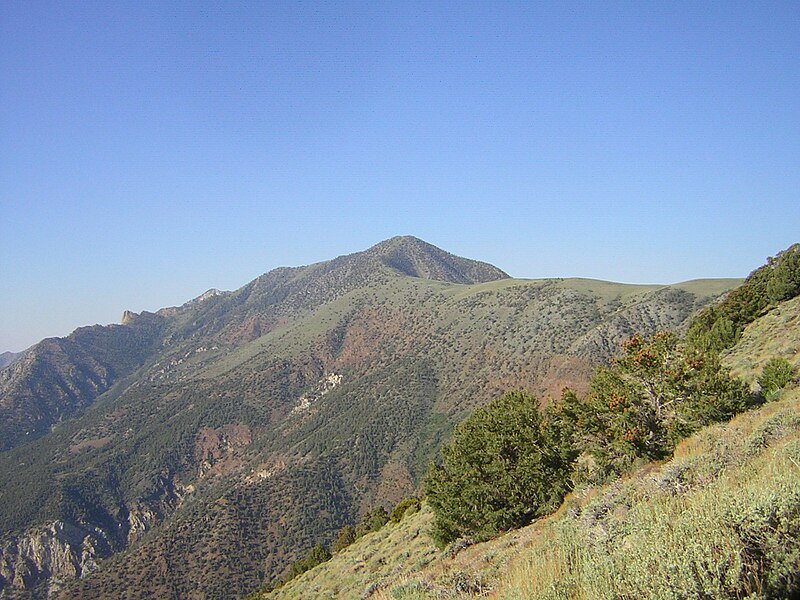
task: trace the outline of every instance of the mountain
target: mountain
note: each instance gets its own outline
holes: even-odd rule
[[[0,450],[6,450],[26,440],[45,435],[55,423],[80,413],[100,395],[108,390],[115,381],[128,375],[141,366],[146,358],[154,353],[163,319],[155,315],[146,315],[127,325],[81,327],[66,338],[48,338],[37,344],[0,372]]]
[[[51,338],[38,344],[14,367],[0,373],[0,450],[8,449],[20,442],[46,433],[55,423],[80,413],[118,380],[127,376],[168,345],[213,334],[219,341],[234,345],[252,340],[271,330],[280,319],[329,301],[358,287],[366,287],[393,273],[443,282],[470,284],[509,278],[502,271],[488,264],[457,257],[415,238],[407,236],[392,238],[368,250],[302,268],[273,270],[231,295],[213,289],[179,308],[162,310],[157,314],[124,312],[121,325],[82,327],[65,339]]]
[[[582,279],[515,280],[491,265],[454,256],[413,237],[398,237],[361,252],[304,267],[275,269],[233,292],[210,291],[184,305],[141,314],[126,312],[121,325],[81,328],[66,338],[45,340],[30,350],[22,360],[0,372],[0,416],[5,450],[0,459],[0,593],[71,598],[140,597],[236,597],[254,590],[278,575],[320,539],[329,540],[339,528],[377,504],[390,506],[414,490],[440,443],[467,412],[509,388],[523,387],[555,398],[566,384],[581,390],[595,366],[609,360],[619,343],[635,331],[682,330],[695,312],[737,284],[737,280],[704,280],[669,286],[637,286]]]
[[[411,236],[399,236],[385,241],[375,246],[364,254],[366,258],[395,270],[403,275],[445,282],[466,284],[483,283],[500,279],[507,279],[508,275],[496,267],[482,262],[458,257]],[[346,260],[353,257],[345,257]]]

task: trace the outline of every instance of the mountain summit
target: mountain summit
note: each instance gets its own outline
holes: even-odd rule
[[[454,283],[469,284],[480,283],[509,278],[505,272],[490,264],[456,256],[444,251],[437,247],[412,236],[397,236],[380,243],[360,254],[376,259],[386,266],[408,276]]]
[[[213,288],[179,307],[165,308],[155,313],[124,311],[120,325],[82,327],[67,337],[44,340],[5,365],[12,368],[0,374],[0,451],[45,434],[55,424],[82,412],[118,380],[128,375],[170,347],[183,343],[236,346],[255,340],[278,327],[280,323],[297,317],[299,311],[311,311],[355,291],[380,285],[390,278],[411,277],[457,284],[471,284],[509,278],[507,274],[490,264],[456,256],[412,236],[396,236],[366,250],[306,266],[273,269],[234,292],[221,292]]]

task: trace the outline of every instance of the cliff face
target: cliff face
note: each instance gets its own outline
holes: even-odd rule
[[[0,583],[12,597],[16,595],[22,597],[28,593],[39,592],[42,596],[58,592],[64,583],[84,576],[96,569],[98,560],[111,554],[110,548],[104,532],[97,528],[79,527],[59,520],[44,526],[29,530],[26,534],[9,538],[0,547]]]
[[[134,543],[159,524],[180,505],[185,494],[191,492],[169,479],[160,479],[157,493],[131,503],[130,508],[122,506],[116,521],[96,525],[57,520],[19,534],[6,536],[0,542],[0,598],[35,598],[56,597],[67,585],[96,571],[101,560]]]

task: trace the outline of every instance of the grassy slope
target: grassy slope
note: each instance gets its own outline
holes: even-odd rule
[[[729,423],[709,427],[680,444],[673,459],[663,464],[646,466],[629,477],[602,488],[583,490],[569,497],[556,514],[494,540],[466,548],[453,557],[437,551],[425,533],[433,517],[428,509],[368,536],[266,598],[361,598],[392,599],[489,597],[513,599],[533,598],[684,597],[781,597],[788,587],[800,585],[800,387],[796,385],[776,401],[737,417]],[[794,365],[800,365],[800,299],[794,299],[750,325],[739,344],[724,359],[742,377],[752,382],[769,356],[782,355]]]
[[[724,359],[735,375],[752,384],[768,360],[774,357],[783,357],[796,369],[800,370],[800,296],[780,305],[748,327],[737,345],[725,355]]]
[[[373,286],[366,295],[362,289],[354,290],[321,307],[284,327],[279,328],[228,354],[224,360],[210,364],[207,369],[201,369],[197,376],[208,378],[217,377],[266,351],[290,355],[307,347],[334,325],[353,312],[366,304],[401,308],[405,311],[426,312],[437,309],[437,319],[444,323],[454,322],[463,319],[464,307],[477,308],[475,315],[479,318],[495,313],[506,304],[505,294],[510,290],[532,290],[552,285],[558,289],[573,291],[590,298],[596,298],[601,305],[616,303],[621,308],[644,300],[647,294],[666,288],[671,288],[686,291],[696,296],[698,303],[704,303],[741,283],[739,279],[703,279],[669,285],[638,285],[577,278],[557,279],[506,279],[471,285],[459,285],[417,278],[393,277],[383,285]]]
[[[757,597],[786,597],[786,576],[795,578],[791,588],[798,592],[800,563],[800,397],[796,389],[783,400],[741,416],[729,424],[712,427],[680,445],[673,460],[600,490],[592,490],[570,499],[562,516],[539,523],[539,533],[528,548],[520,551],[507,574],[499,582],[496,597],[509,599],[536,598],[568,598],[597,599],[614,597],[685,598],[689,597],[740,598],[753,594]]]
[[[697,279],[675,284],[671,287],[682,289],[700,295],[718,295],[724,293],[741,284],[744,280],[740,279],[734,279],[717,278],[713,279]]]

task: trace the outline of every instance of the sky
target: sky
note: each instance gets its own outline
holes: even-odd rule
[[[742,277],[800,237],[800,2],[412,2],[168,2],[51,2],[8,0],[0,3],[0,351],[20,351],[45,337],[66,335],[79,325],[118,323],[124,310],[150,310],[181,304],[210,288],[235,289],[274,267],[306,264],[361,250],[393,235],[414,235],[455,254],[490,262],[519,278],[583,276],[625,282],[669,283],[703,277]]]

